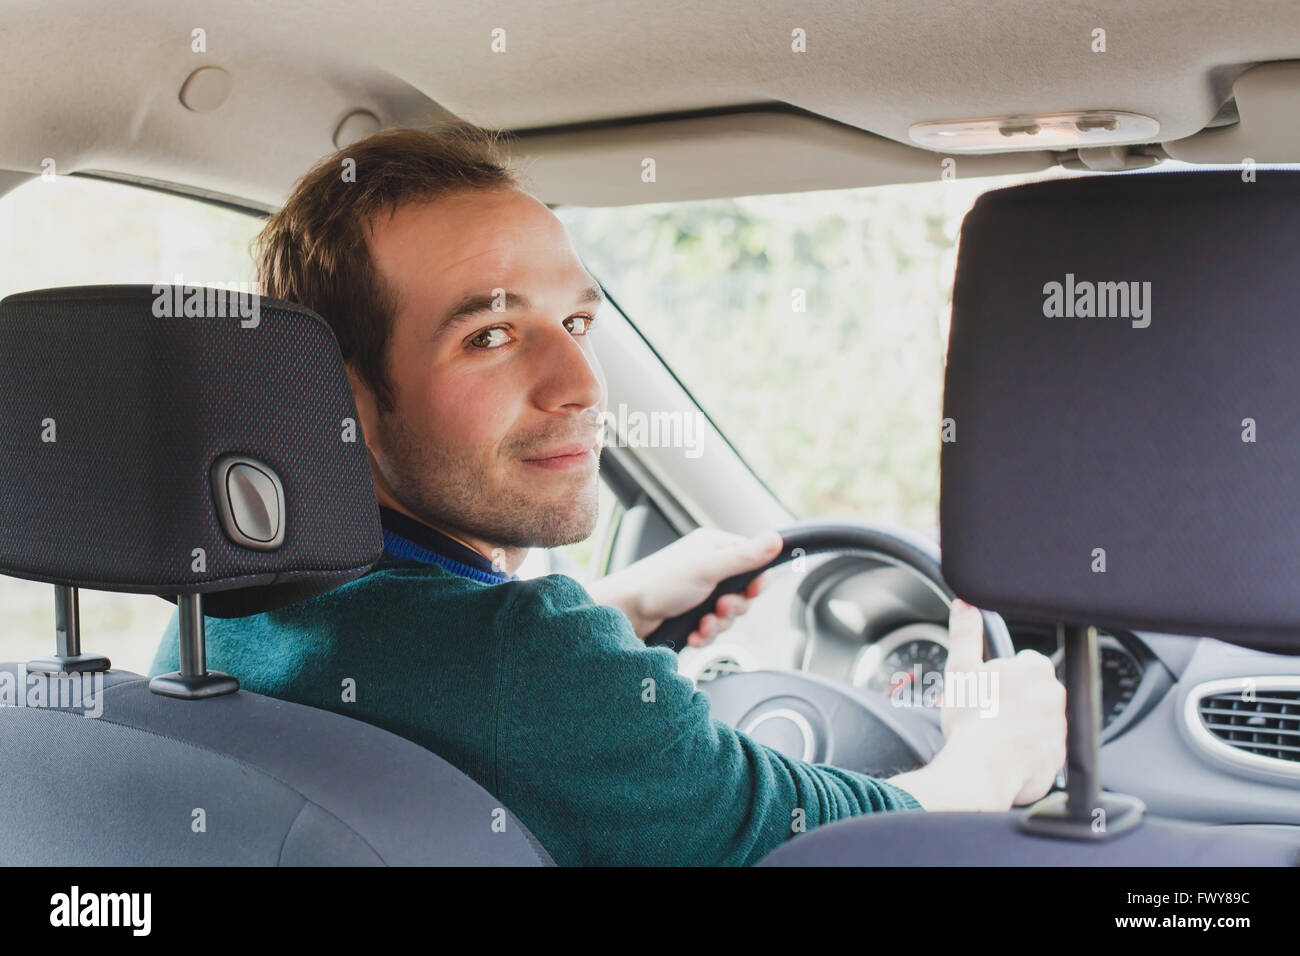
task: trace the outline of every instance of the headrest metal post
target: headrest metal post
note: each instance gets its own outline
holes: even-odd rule
[[[57,653],[61,656],[75,656],[80,654],[79,611],[79,592],[77,588],[59,585],[55,587],[56,639]]]
[[[1064,652],[1065,670],[1067,733],[1066,790],[1049,794],[1026,810],[1020,820],[1021,830],[1041,836],[1100,842],[1132,829],[1142,821],[1146,807],[1138,798],[1122,794],[1102,792],[1100,775],[1101,699],[1100,663],[1096,627],[1089,625],[1058,624],[1058,633]]]
[[[179,641],[179,671],[153,677],[149,684],[151,692],[164,696],[193,700],[233,693],[239,689],[238,679],[224,673],[206,670],[206,662],[204,617],[202,611],[202,596],[198,594],[183,594],[178,596],[177,614]]]
[[[1100,750],[1101,708],[1097,633],[1095,627],[1057,625],[1058,637],[1064,650],[1065,680],[1067,691],[1067,750],[1066,777],[1067,809],[1070,817],[1080,819],[1089,817],[1100,796]]]
[[[106,656],[82,653],[79,626],[79,592],[75,586],[55,585],[55,597],[56,654],[52,657],[32,661],[27,664],[27,671],[47,674],[93,672],[108,671],[112,665]]]
[[[179,659],[179,673],[185,678],[200,678],[206,675],[205,635],[201,595],[181,595],[178,599]]]

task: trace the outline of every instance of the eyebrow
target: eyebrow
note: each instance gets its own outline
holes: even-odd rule
[[[434,337],[439,336],[454,327],[470,321],[485,313],[493,313],[493,305],[499,298],[490,293],[474,293],[465,296],[445,315],[434,332]],[[507,291],[503,295],[505,307],[504,311],[496,314],[503,314],[512,310],[525,310],[531,307],[530,300],[525,296]],[[594,284],[582,290],[577,297],[579,304],[601,304],[605,302],[606,296],[598,285]]]

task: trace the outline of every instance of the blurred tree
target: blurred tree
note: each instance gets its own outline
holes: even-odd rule
[[[599,209],[559,209],[588,267],[608,288],[754,470],[789,508],[802,517],[850,515],[927,530],[937,528],[939,432],[943,370],[953,272],[960,221],[981,191],[1038,176],[995,180],[939,181],[888,187]]]

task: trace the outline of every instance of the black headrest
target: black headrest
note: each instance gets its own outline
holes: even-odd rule
[[[1134,174],[1042,182],[985,194],[963,223],[955,285],[944,403],[941,514],[944,575],[958,594],[972,603],[1025,619],[1204,635],[1280,652],[1300,652],[1300,272],[1293,253],[1300,234],[1300,173],[1264,170]]]
[[[0,308],[0,573],[60,584],[169,596],[203,593],[205,614],[232,617],[270,609],[334,588],[363,573],[382,553],[377,502],[357,415],[336,340],[320,316],[290,303],[200,287],[120,285],[52,289],[8,296]]]

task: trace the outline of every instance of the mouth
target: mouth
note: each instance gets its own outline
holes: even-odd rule
[[[524,464],[549,470],[563,470],[582,467],[597,460],[591,444],[574,443],[547,452],[536,457],[521,460]]]

